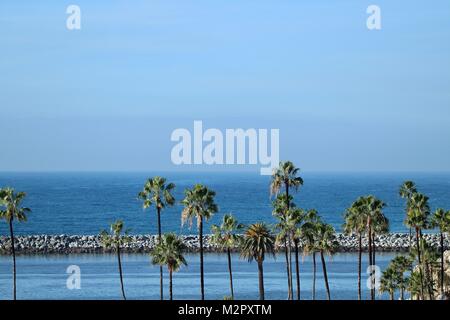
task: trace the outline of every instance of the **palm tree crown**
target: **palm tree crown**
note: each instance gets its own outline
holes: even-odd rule
[[[166,266],[170,272],[175,272],[179,270],[182,265],[187,266],[187,263],[183,255],[184,245],[181,239],[173,233],[163,235],[161,242],[155,245],[151,254],[152,258],[152,264],[157,265],[161,265]]]
[[[10,221],[17,220],[20,222],[27,222],[27,215],[32,210],[26,207],[21,207],[22,202],[26,196],[26,193],[22,192],[15,192],[15,190],[11,188],[0,189],[0,208],[4,207],[3,210],[0,210],[0,218],[5,220],[9,223]]]
[[[197,224],[199,227],[201,219],[209,220],[212,216],[212,215],[218,211],[218,207],[214,201],[215,192],[209,189],[205,186],[198,184],[191,189],[185,190],[185,197],[182,201],[184,208],[182,212],[182,224],[184,224],[188,221],[190,226],[192,225],[193,219],[197,219]]]

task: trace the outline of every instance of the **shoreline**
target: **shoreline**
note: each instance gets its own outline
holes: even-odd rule
[[[21,255],[34,254],[99,254],[113,252],[109,249],[104,249],[100,242],[100,237],[97,235],[30,235],[28,236],[15,236],[15,243],[16,253]],[[407,252],[409,249],[409,234],[401,233],[391,233],[384,235],[380,235],[376,237],[375,242],[377,252]],[[147,253],[151,251],[157,240],[157,235],[130,235],[131,241],[121,248],[122,253]],[[336,235],[337,247],[336,252],[342,253],[347,252],[358,252],[358,237],[351,235],[349,236],[339,233]],[[185,251],[189,253],[195,253],[199,251],[199,237],[196,235],[180,235],[185,245]],[[9,255],[11,244],[10,238],[5,236],[0,236],[0,255]],[[220,253],[225,251],[210,243],[210,239],[211,235],[204,235],[204,252]],[[439,234],[424,234],[424,237],[431,246],[438,248],[440,244]],[[450,241],[449,237],[445,236],[444,245],[446,249],[450,249]],[[367,251],[367,239],[364,237],[362,243],[364,251]],[[412,245],[415,246],[414,235],[412,241]],[[283,250],[283,246],[279,246],[277,250]],[[235,248],[234,252],[239,251]],[[300,248],[303,246],[300,242]]]

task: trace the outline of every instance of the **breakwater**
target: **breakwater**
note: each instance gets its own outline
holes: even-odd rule
[[[110,252],[110,249],[103,248],[99,235],[31,235],[29,236],[21,236],[15,237],[15,246],[17,254],[67,254],[90,253],[101,253]],[[380,252],[403,252],[408,251],[410,244],[410,239],[409,234],[393,233],[377,236],[375,240],[376,250]],[[131,253],[145,253],[151,251],[157,240],[157,236],[153,235],[132,235],[129,242],[122,247],[122,252]],[[358,252],[358,238],[354,236],[341,234],[337,234],[336,239],[336,252]],[[187,252],[197,252],[199,248],[199,237],[195,235],[183,235],[182,237]],[[10,237],[0,236],[0,254],[9,254],[11,246]],[[207,252],[221,252],[221,249],[211,243],[209,234],[204,237],[204,250]],[[425,234],[424,237],[431,246],[439,247],[439,234]],[[363,248],[367,251],[368,244],[367,239],[363,237]],[[446,236],[445,241],[446,249],[450,248],[450,239]],[[415,244],[413,236],[411,245]]]

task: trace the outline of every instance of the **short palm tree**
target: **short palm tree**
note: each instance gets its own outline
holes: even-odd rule
[[[238,223],[234,216],[230,214],[226,214],[223,218],[221,225],[213,225],[211,229],[212,229],[212,242],[222,249],[226,250],[227,254],[228,262],[228,266],[230,285],[231,299],[234,299],[234,295],[233,278],[232,271],[231,250],[239,246],[242,240],[242,236],[238,232],[245,228],[243,224]]]
[[[385,293],[385,292],[389,293],[390,299],[394,301],[394,294],[398,287],[399,279],[399,275],[393,268],[389,267],[384,271],[383,271],[382,275],[380,279],[380,284],[379,289],[380,293]]]
[[[218,211],[218,206],[214,203],[215,192],[202,185],[198,184],[191,189],[185,189],[185,197],[181,202],[184,206],[182,213],[182,225],[184,225],[188,220],[191,227],[194,219],[197,219],[197,227],[199,231],[200,257],[200,276],[201,294],[201,298],[203,301],[205,297],[204,290],[204,274],[203,241],[203,226],[204,220],[209,220],[212,216],[212,215]]]
[[[418,271],[412,271],[409,278],[407,280],[407,289],[410,293],[411,299],[415,299],[417,300],[421,297],[422,293],[422,277],[419,273]]]
[[[260,300],[265,300],[264,281],[263,263],[267,254],[274,254],[275,239],[268,227],[263,223],[256,223],[249,226],[245,232],[241,250],[241,256],[251,262],[254,260],[257,262],[258,268],[259,290]]]
[[[304,223],[297,229],[296,234],[304,243],[303,250],[304,255],[312,254],[313,268],[312,295],[312,300],[315,300],[316,292],[316,272],[317,268],[316,263],[316,254],[318,250],[316,245],[317,231],[319,227],[322,223],[318,214],[316,210],[313,209],[306,212],[304,219]]]
[[[366,226],[367,216],[365,215],[366,211],[360,205],[356,200],[349,209],[348,207],[344,217],[345,221],[343,227],[344,233],[348,235],[355,234],[358,238],[358,300],[361,300],[362,296],[361,284],[362,266],[362,239],[363,235],[366,231]]]
[[[398,277],[398,287],[400,290],[400,300],[404,300],[404,292],[407,288],[407,282],[405,278],[405,272],[411,270],[413,261],[408,257],[406,256],[399,255],[394,258],[391,262],[390,267],[397,273]]]
[[[327,293],[327,299],[331,300],[330,288],[329,287],[328,277],[324,255],[326,254],[331,255],[334,251],[336,247],[335,232],[334,228],[330,225],[325,223],[321,223],[317,225],[317,226],[315,243],[318,251],[320,252],[325,285]]]
[[[440,235],[440,291],[442,298],[444,295],[444,279],[445,275],[444,266],[444,233],[450,232],[450,211],[446,211],[440,208],[436,210],[432,217],[431,223],[433,228],[438,228]]]
[[[166,179],[162,177],[157,176],[147,180],[144,186],[142,191],[138,194],[138,198],[143,201],[143,208],[146,209],[153,205],[156,207],[157,216],[158,234],[158,242],[160,242],[162,234],[161,227],[161,212],[166,206],[170,206],[174,205],[175,201],[172,192],[175,187],[173,183],[166,184]],[[161,265],[160,270],[160,299],[163,300],[163,270]]]
[[[275,169],[272,175],[272,179],[270,189],[272,195],[278,195],[281,189],[284,188],[285,192],[285,208],[286,212],[290,210],[292,197],[291,198],[290,192],[292,187],[296,192],[300,186],[303,185],[303,179],[298,176],[300,169],[296,167],[292,162],[288,161],[284,162],[280,162],[279,167]],[[288,278],[288,298],[290,301],[293,297],[292,275],[291,264],[290,265],[291,257],[291,245],[292,239],[287,235],[285,240],[286,246],[286,258]]]
[[[124,300],[126,300],[125,290],[124,289],[123,274],[121,258],[121,247],[126,243],[130,242],[130,237],[128,236],[129,230],[124,231],[124,224],[122,220],[118,220],[110,225],[110,232],[103,230],[100,234],[100,240],[102,244],[105,248],[110,248],[116,252],[118,261],[119,274],[121,290],[122,295]],[[122,235],[123,230],[125,235]]]
[[[13,221],[16,220],[19,222],[27,222],[27,214],[32,211],[28,208],[20,206],[26,195],[24,192],[16,192],[11,188],[4,188],[0,190],[0,219],[4,219],[7,223],[9,227],[10,234],[11,240],[11,253],[13,260],[13,300],[17,300],[16,275],[16,259],[15,246],[13,225]]]
[[[152,264],[157,265],[163,266],[167,266],[169,274],[169,288],[170,300],[173,300],[173,272],[177,272],[181,267],[182,265],[187,266],[187,263],[183,255],[184,246],[182,240],[173,233],[164,234],[160,242],[156,244],[151,253],[152,259]]]

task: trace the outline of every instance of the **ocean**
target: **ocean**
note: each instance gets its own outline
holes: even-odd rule
[[[17,299],[121,299],[120,286],[118,274],[117,259],[115,255],[103,254],[99,255],[41,255],[19,256],[17,262],[18,273],[17,288]],[[151,266],[149,254],[124,254],[123,259],[124,283],[127,299],[159,299],[159,267]],[[357,300],[357,254],[342,254],[326,257],[331,296],[335,300]],[[205,254],[205,285],[206,299],[216,299],[220,300],[229,295],[229,285],[226,255],[220,254]],[[186,254],[188,265],[175,274],[173,279],[174,299],[200,299],[199,275],[199,256],[195,254]],[[258,299],[258,278],[257,265],[241,259],[234,253],[232,257],[234,274],[235,299]],[[264,264],[264,275],[266,299],[287,299],[287,287],[286,266],[282,255],[275,258],[268,256]],[[0,299],[10,299],[12,290],[11,258],[7,256],[0,256]],[[301,299],[312,299],[312,268],[311,257],[304,257],[301,261],[300,269],[301,279]],[[69,276],[66,271],[71,264],[80,267],[81,289],[68,290],[66,283]],[[320,259],[317,259],[316,299],[326,299],[326,294]],[[377,263],[383,270],[394,255],[389,253],[379,253],[377,257]],[[368,276],[365,271],[367,266],[365,254],[362,278],[363,297],[368,300],[370,294],[366,284]],[[165,294],[168,298],[168,276],[166,272],[165,279]],[[384,294],[377,297],[379,299],[388,299],[388,295]]]
[[[183,197],[183,191],[197,183],[203,183],[216,192],[216,201],[220,210],[206,225],[205,234],[212,223],[219,223],[223,214],[233,213],[241,223],[248,224],[258,221],[275,222],[272,216],[271,199],[269,191],[270,177],[252,173],[216,173],[205,172],[201,173],[0,173],[0,187],[9,186],[28,194],[24,204],[32,209],[28,222],[15,224],[16,235],[47,234],[97,234],[117,219],[123,219],[127,228],[136,234],[156,234],[156,216],[154,207],[144,211],[137,196],[147,178],[159,174],[177,185],[174,194],[178,204],[162,212],[162,225],[164,233],[170,231],[184,234],[197,233],[195,226],[192,230],[187,226],[182,228],[180,216],[182,208],[179,202]],[[408,232],[403,223],[405,202],[398,196],[398,190],[403,181],[409,179],[416,182],[419,190],[430,197],[430,204],[433,210],[439,207],[450,209],[450,173],[303,173],[304,184],[294,196],[298,207],[318,210],[323,219],[340,231],[344,212],[358,196],[372,194],[383,200],[387,205],[385,212],[390,221],[390,232]],[[0,220],[0,235],[8,235],[6,224]]]
[[[157,173],[0,173],[0,186],[11,186],[28,194],[24,204],[32,209],[28,222],[15,224],[16,234],[24,235],[39,234],[97,234],[116,219],[123,219],[127,227],[137,234],[156,234],[156,217],[154,208],[144,211],[137,196],[146,179]],[[420,190],[429,196],[432,209],[439,207],[450,209],[450,174],[364,173],[304,173],[304,185],[295,195],[295,202],[299,207],[318,210],[322,217],[340,232],[345,210],[358,196],[372,194],[383,200],[387,205],[385,212],[389,219],[391,232],[408,232],[403,224],[404,214],[404,202],[398,195],[398,188],[405,179],[415,180]],[[18,299],[120,299],[120,293],[116,257],[108,254],[81,255],[30,255],[18,256]],[[216,200],[220,210],[206,225],[206,233],[211,223],[219,223],[223,214],[232,212],[244,225],[259,221],[274,223],[269,192],[270,177],[247,173],[159,173],[176,184],[175,195],[178,203],[182,199],[184,189],[201,182],[217,192]],[[129,299],[159,299],[158,267],[151,266],[149,256],[145,254],[124,254],[123,259],[125,287]],[[357,299],[357,254],[340,253],[327,258],[332,299]],[[206,299],[220,299],[229,294],[226,254],[205,254]],[[236,299],[258,299],[257,274],[256,265],[240,259],[235,253],[233,259]],[[199,299],[198,279],[199,267],[197,254],[187,254],[188,265],[174,276],[174,299]],[[284,258],[279,256],[275,259],[269,256],[265,263],[265,284],[267,299],[286,299],[286,280]],[[162,230],[186,234],[198,232],[180,225],[181,205],[177,205],[162,212]],[[11,295],[11,257],[0,255],[0,299],[9,299]],[[301,268],[302,299],[311,299],[312,265],[310,257],[302,257]],[[67,268],[72,264],[81,268],[81,290],[70,290],[66,288]],[[321,266],[318,259],[317,274],[317,299],[326,299]],[[395,255],[388,253],[379,253],[376,264],[383,270]],[[368,262],[364,255],[363,284],[365,299],[369,293],[365,285],[367,278],[365,271]],[[0,220],[0,235],[8,235],[7,224]],[[379,299],[387,299],[386,294]]]

